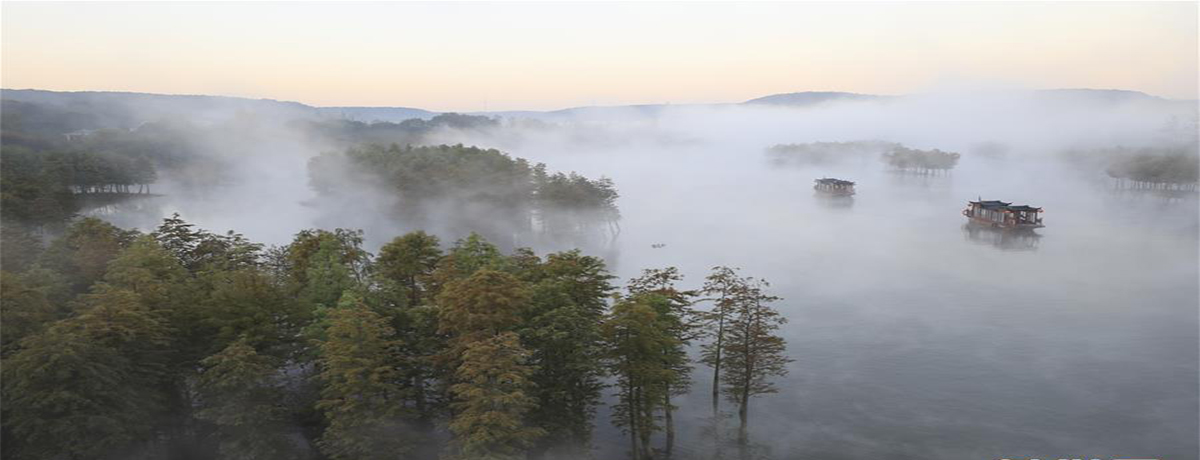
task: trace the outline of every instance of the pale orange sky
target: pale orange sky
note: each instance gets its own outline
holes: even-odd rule
[[[1037,88],[1089,87],[1131,89],[1171,98],[1198,98],[1197,2],[1061,3],[304,3],[3,3],[0,7],[0,84],[5,88],[130,91],[181,94],[210,94],[291,100],[319,106],[403,106],[462,111],[557,108],[595,104],[734,102],[774,93],[811,90],[829,90],[887,94],[915,92],[946,84],[1012,85]]]

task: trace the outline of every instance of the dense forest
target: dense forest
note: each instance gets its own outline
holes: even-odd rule
[[[94,218],[81,219],[27,260],[6,264],[1,273],[4,458],[54,459],[65,458],[444,458],[479,459],[557,458],[587,456],[598,406],[607,398],[613,402],[611,422],[628,434],[631,458],[646,459],[669,455],[674,444],[673,397],[687,391],[695,365],[710,368],[714,416],[724,400],[737,412],[736,425],[724,439],[731,452],[748,447],[749,400],[775,391],[771,380],[786,373],[785,343],[774,331],[783,323],[765,281],[741,276],[735,269],[716,267],[702,286],[685,290],[675,268],[649,269],[619,290],[602,260],[573,250],[540,256],[525,248],[506,254],[476,234],[445,246],[436,237],[420,231],[398,236],[373,255],[363,249],[363,232],[343,229],[302,231],[286,246],[266,248],[235,233],[218,234],[200,230],[175,215],[148,234],[121,229]],[[688,351],[694,346],[703,351],[696,361]]]
[[[455,228],[468,228],[506,244],[511,240],[526,241],[535,236],[560,241],[583,241],[591,237],[613,238],[619,231],[619,212],[615,203],[618,193],[612,181],[606,178],[590,179],[574,173],[548,172],[544,164],[531,164],[525,159],[511,157],[497,150],[458,145],[408,146],[370,144],[338,152],[325,153],[310,160],[309,173],[312,186],[322,195],[342,194],[346,183],[373,183],[386,194],[394,196],[397,201],[392,210],[397,218],[427,227],[433,225]]]

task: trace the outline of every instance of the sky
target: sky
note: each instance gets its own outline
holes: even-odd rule
[[[133,3],[33,3],[5,1],[0,6],[0,86],[11,89],[98,90],[236,96],[296,101],[319,106],[407,106],[443,111],[540,110],[586,105],[737,102],[769,94],[799,91],[843,91],[880,94],[903,94],[950,86],[1131,89],[1169,98],[1198,98],[1197,3],[1108,2],[998,3],[893,2],[885,3]]]

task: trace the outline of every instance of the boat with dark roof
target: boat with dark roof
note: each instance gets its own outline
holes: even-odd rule
[[[1025,205],[1013,205],[1012,203],[995,200],[980,200],[978,201],[970,201],[967,208],[962,211],[963,216],[967,216],[971,223],[988,227],[1004,229],[1033,229],[1043,227],[1041,214],[1044,209]]]
[[[842,197],[852,197],[855,193],[855,182],[832,178],[815,179],[814,189],[817,193],[829,196]]]

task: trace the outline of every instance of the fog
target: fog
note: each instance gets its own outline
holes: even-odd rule
[[[539,128],[507,115],[495,131],[439,131],[427,142],[478,145],[547,164],[550,170],[613,178],[620,193],[621,232],[615,240],[577,242],[589,252],[605,256],[613,272],[626,280],[644,268],[676,266],[686,275],[685,286],[698,288],[711,266],[728,265],[769,281],[789,322],[782,331],[794,361],[777,394],[760,397],[751,406],[752,439],[768,458],[1138,458],[1197,459],[1200,274],[1195,196],[1179,200],[1115,193],[1100,167],[1064,157],[1063,151],[1195,142],[1171,123],[1195,127],[1195,104],[1153,99],[1113,100],[1085,94],[1052,95],[1018,91],[953,90],[884,100],[844,102],[798,108],[742,105],[596,109],[543,118]],[[370,251],[414,226],[386,213],[395,196],[348,178],[340,200],[318,196],[308,185],[307,159],[343,147],[288,126],[285,120],[261,118],[242,137],[211,140],[211,154],[227,159],[234,173],[219,187],[186,187],[180,176],[164,177],[154,190],[163,196],[106,209],[103,216],[116,224],[148,229],[171,212],[212,231],[236,230],[254,241],[282,245],[303,228],[363,228]],[[827,165],[778,165],[764,151],[775,144],[877,140],[963,153],[957,167],[943,175],[910,175],[889,171],[876,155],[854,155]],[[1044,207],[1045,226],[1033,238],[964,229],[965,202],[981,198]],[[679,451],[686,458],[705,451],[709,369],[696,367],[693,394],[678,402]],[[834,177],[857,181],[857,195],[847,202],[814,198],[813,179]],[[596,422],[598,458],[612,458],[627,447],[602,410]],[[473,228],[432,228],[449,243]],[[517,241],[543,251],[567,249],[573,244]],[[983,154],[983,144],[1003,145],[1002,154]]]

